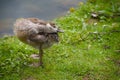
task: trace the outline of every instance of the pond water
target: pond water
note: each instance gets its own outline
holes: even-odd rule
[[[45,20],[51,20],[58,17],[62,16],[66,14],[70,7],[75,7],[77,6],[79,2],[84,2],[87,0],[0,0],[0,37],[1,37],[5,34],[13,34],[13,24],[17,18],[25,17],[26,18],[31,17],[35,17]]]

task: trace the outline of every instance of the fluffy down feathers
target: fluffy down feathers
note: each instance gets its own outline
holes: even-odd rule
[[[46,48],[52,46],[52,44],[59,41],[58,31],[59,32],[61,32],[55,24],[50,22],[46,22],[37,18],[19,18],[21,19],[17,19],[14,25],[14,31],[15,35],[19,38],[19,40],[36,48],[39,48],[39,46],[42,46],[42,48]]]

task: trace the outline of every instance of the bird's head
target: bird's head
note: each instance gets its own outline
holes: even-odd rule
[[[48,31],[49,35],[50,38],[49,39],[53,42],[59,42],[59,37],[58,33],[60,32],[61,33],[65,32],[64,31],[58,28],[58,27],[55,23],[51,22],[50,22],[45,25],[48,27],[49,27],[49,33]]]
[[[51,22],[50,22],[46,24],[47,28],[48,26],[52,34],[52,32],[55,33],[53,32],[57,33],[60,32],[61,33],[65,32],[59,28],[55,23]]]

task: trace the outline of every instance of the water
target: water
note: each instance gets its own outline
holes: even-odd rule
[[[0,0],[0,37],[1,37],[5,34],[13,34],[13,24],[17,18],[24,17],[26,18],[31,17],[35,17],[45,20],[51,20],[58,17],[62,16],[66,14],[70,7],[76,7],[80,1],[85,2],[85,0]]]

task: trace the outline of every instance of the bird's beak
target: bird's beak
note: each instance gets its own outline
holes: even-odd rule
[[[60,29],[58,29],[57,32],[64,33],[64,31]]]

